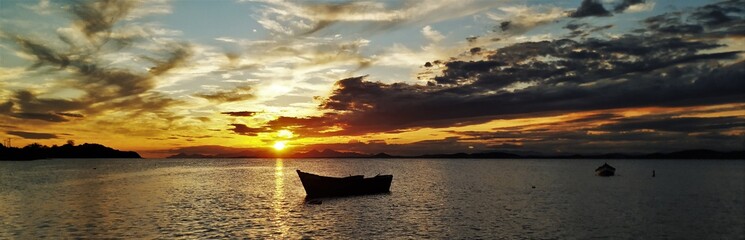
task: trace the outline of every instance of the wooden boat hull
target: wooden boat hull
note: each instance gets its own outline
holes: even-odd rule
[[[599,170],[601,171],[596,171],[596,175],[599,176],[613,176],[615,175],[615,171],[609,170]]]
[[[390,192],[390,187],[393,176],[391,175],[380,175],[369,178],[365,178],[361,175],[358,175],[346,177],[328,177],[304,172],[297,170],[298,175],[305,190],[308,197],[330,197],[341,196],[360,195],[384,193]]]
[[[595,172],[597,176],[614,176],[615,174],[615,168],[606,163],[596,169]]]

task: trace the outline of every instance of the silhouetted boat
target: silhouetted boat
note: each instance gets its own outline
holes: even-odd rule
[[[615,172],[615,168],[611,166],[606,163],[599,167],[595,170],[596,175],[601,176],[614,176]]]
[[[340,196],[359,195],[383,193],[389,192],[393,176],[391,175],[379,175],[370,178],[366,178],[362,175],[357,175],[346,177],[334,177],[322,176],[297,170],[297,172],[308,197],[327,197]]]

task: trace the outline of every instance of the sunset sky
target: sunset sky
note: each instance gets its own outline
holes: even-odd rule
[[[495,151],[556,153],[661,152],[689,149],[744,150],[745,141],[745,1],[617,0],[518,1],[498,0],[285,1],[279,0],[28,1],[0,0],[0,137],[18,147],[35,142],[48,145],[65,143],[68,139],[136,151],[146,157],[163,157],[182,152],[209,154],[248,151],[262,152],[284,143],[287,152],[329,149],[367,153],[414,155],[429,153],[484,152]]]

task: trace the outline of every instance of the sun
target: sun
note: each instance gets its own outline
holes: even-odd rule
[[[280,151],[286,148],[286,141],[277,141],[273,146],[274,149],[278,151]]]

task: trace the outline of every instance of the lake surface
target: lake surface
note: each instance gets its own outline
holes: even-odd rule
[[[177,159],[60,159],[25,162],[0,162],[0,239],[77,238],[238,238],[317,239],[340,238],[369,239],[399,238],[494,239],[618,238],[631,239],[745,239],[745,160],[608,160],[617,170],[615,177],[594,177],[594,169],[606,160],[484,160],[462,159]],[[390,194],[322,199],[322,204],[308,204],[295,169],[334,176],[394,174]],[[657,177],[650,177],[654,168]]]

